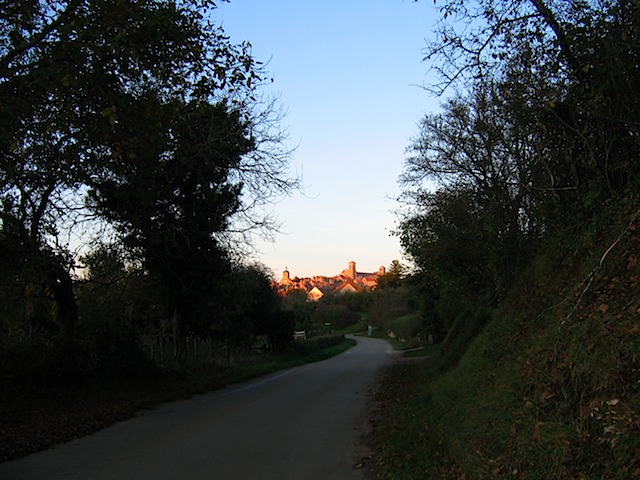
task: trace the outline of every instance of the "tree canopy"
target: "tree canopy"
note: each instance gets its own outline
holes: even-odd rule
[[[418,134],[409,146],[405,169],[399,180],[406,190],[401,200],[410,206],[397,232],[403,247],[423,274],[438,285],[440,301],[461,304],[461,296],[485,303],[497,303],[543,242],[569,225],[585,222],[610,201],[628,196],[638,188],[638,125],[632,112],[638,108],[640,6],[636,3],[607,0],[518,0],[445,0],[439,3],[441,16],[433,37],[424,54],[429,66],[439,74],[437,83],[426,87],[446,97],[440,111],[423,117]]]
[[[76,301],[75,276],[78,259],[76,250],[92,243],[118,243],[129,269],[136,267],[153,282],[148,285],[162,293],[161,302],[173,314],[175,340],[183,344],[190,325],[189,314],[198,310],[195,299],[205,297],[218,287],[255,233],[267,235],[278,227],[269,207],[279,197],[292,194],[300,185],[300,179],[289,174],[289,157],[277,102],[260,96],[260,88],[267,76],[261,64],[252,57],[249,43],[234,44],[215,21],[216,2],[205,0],[74,0],[66,1],[1,1],[0,38],[0,243],[17,258],[2,275],[3,295],[18,300],[3,327],[16,340],[38,329],[47,314],[35,312],[43,297],[54,305],[55,314],[49,321],[55,334],[68,343],[76,342],[76,327],[82,316]],[[110,232],[109,238],[90,234]]]

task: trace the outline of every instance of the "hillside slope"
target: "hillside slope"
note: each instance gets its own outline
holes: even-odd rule
[[[402,365],[392,372],[381,392],[385,410],[375,429],[379,449],[378,462],[383,479],[439,478],[448,479],[623,479],[640,477],[640,267],[637,260],[640,249],[640,212],[636,201],[633,205],[601,212],[602,217],[576,234],[564,233],[562,239],[547,245],[459,360],[444,350],[418,365]]]

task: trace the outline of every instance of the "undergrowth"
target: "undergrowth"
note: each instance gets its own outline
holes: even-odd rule
[[[581,237],[561,238],[540,255],[460,356],[456,344],[443,346],[441,353],[418,364],[401,364],[391,373],[379,394],[385,408],[375,428],[381,477],[389,480],[434,478],[443,479],[640,479],[640,293],[638,257],[640,250],[640,220],[636,211],[628,208],[614,223],[594,225]]]

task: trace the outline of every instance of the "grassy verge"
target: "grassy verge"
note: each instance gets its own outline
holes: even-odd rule
[[[406,343],[401,341],[397,338],[388,336],[383,330],[378,328],[374,328],[371,335],[373,338],[377,338],[385,340],[393,346],[394,350],[402,351],[409,348]],[[361,334],[366,337],[366,328]]]
[[[96,431],[133,416],[140,411],[168,401],[188,398],[192,395],[210,391],[280,370],[328,358],[351,348],[356,342],[342,337],[334,337],[307,341],[296,345],[295,352],[281,356],[268,356],[244,365],[233,367],[204,368],[198,371],[180,372],[166,372],[155,377],[131,381],[98,381],[81,385],[63,385],[47,390],[4,392],[0,401],[0,462],[11,460]]]
[[[246,365],[243,369],[246,379],[254,378],[260,376],[277,371],[305,364],[324,360],[330,358],[343,352],[355,345],[356,341],[342,337],[329,336],[327,337],[321,337],[298,343],[294,352],[283,356],[274,357],[267,361],[261,361]],[[336,338],[340,338],[340,341],[336,342]]]
[[[638,320],[640,316],[640,271],[637,259],[640,243],[640,225],[625,225],[598,242],[590,241],[557,258],[548,253],[535,263],[491,317],[479,334],[461,350],[457,344],[448,344],[424,361],[398,364],[391,369],[378,394],[383,410],[374,427],[380,476],[386,480],[437,479],[579,479],[583,480],[640,478],[640,331]]]

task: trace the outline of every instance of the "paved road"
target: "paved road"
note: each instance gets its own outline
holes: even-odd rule
[[[363,453],[361,438],[366,428],[366,406],[369,389],[383,365],[391,358],[391,347],[385,341],[358,337],[358,346],[332,359],[287,370],[186,401],[170,403],[91,435],[52,449],[0,465],[0,480],[80,479],[139,480],[186,480],[193,479],[230,480],[362,480],[363,471],[354,467],[361,461]]]

